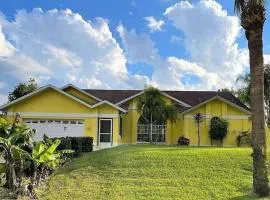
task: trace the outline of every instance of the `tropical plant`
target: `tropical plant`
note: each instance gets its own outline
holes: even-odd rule
[[[250,106],[250,96],[251,80],[250,75],[248,72],[247,74],[239,76],[236,81],[238,82],[240,81],[245,84],[245,86],[235,91],[234,92],[234,93],[242,102],[248,106]],[[267,124],[270,128],[270,64],[265,64],[264,67],[264,91],[265,109],[265,117],[267,120]]]
[[[26,159],[30,157],[29,153],[27,151],[32,144],[32,138],[34,131],[28,128],[24,125],[19,125],[18,122],[19,115],[16,115],[15,121],[12,125],[5,120],[1,118],[0,121],[0,153],[2,154],[5,161],[5,172],[7,181],[6,182],[6,187],[12,190],[20,190],[22,187],[22,180],[24,167]]]
[[[145,89],[143,94],[138,97],[137,104],[137,109],[141,116],[150,127],[150,141],[152,144],[152,126],[157,123],[166,123],[169,119],[171,122],[175,122],[177,117],[177,112],[173,105],[167,105],[165,101],[161,92],[157,89],[153,87],[149,87]]]
[[[199,112],[197,114],[196,112],[193,116],[194,122],[197,128],[198,144],[198,148],[200,145],[200,128],[201,124],[203,121],[205,117],[205,115]]]
[[[37,90],[38,87],[36,82],[35,79],[31,78],[30,79],[27,83],[20,83],[16,86],[12,92],[10,92],[8,97],[9,101],[10,102],[15,100],[36,90]]]
[[[240,15],[241,26],[245,29],[245,35],[248,41],[249,54],[250,68],[251,84],[250,95],[252,114],[252,137],[253,159],[253,191],[260,196],[268,196],[270,192],[269,183],[266,162],[266,135],[265,130],[264,107],[264,73],[263,42],[262,37],[263,33],[264,23],[266,19],[265,16],[266,11],[265,8],[265,0],[235,0],[235,9]]]
[[[31,159],[33,163],[34,168],[33,172],[34,171],[32,179],[32,183],[38,185],[39,185],[42,179],[49,175],[50,169],[53,169],[60,165],[61,159],[61,155],[58,151],[57,153],[56,150],[57,146],[62,142],[58,139],[51,142],[52,143],[47,143],[47,144],[42,141],[38,142],[34,147],[31,155]]]
[[[209,132],[211,140],[212,143],[214,140],[218,142],[222,145],[223,143],[223,141],[227,134],[228,130],[228,125],[229,125],[227,121],[218,117],[213,117],[210,121],[210,127]]]

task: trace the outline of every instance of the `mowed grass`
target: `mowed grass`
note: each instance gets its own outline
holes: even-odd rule
[[[251,149],[247,148],[200,148],[190,147],[186,148],[180,147],[145,145],[131,145],[102,150],[86,154],[82,157],[74,160],[67,166],[61,169],[52,176],[46,185],[37,191],[40,199],[107,199],[183,199],[187,200],[192,199],[230,199],[234,200],[251,199],[257,199],[252,194],[252,172]]]

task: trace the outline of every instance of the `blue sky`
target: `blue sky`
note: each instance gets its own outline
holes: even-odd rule
[[[31,77],[36,78],[40,85],[53,84],[60,87],[66,84],[71,83],[83,88],[109,88],[118,89],[129,88],[142,89],[146,83],[165,89],[190,90],[214,90],[224,87],[234,87],[237,76],[248,71],[248,56],[246,39],[233,10],[233,0],[210,1],[204,0],[199,1],[161,0],[119,0],[115,1],[97,0],[41,0],[37,1],[19,0],[3,1],[0,5],[1,16],[0,21],[1,30],[0,39],[2,46],[0,50],[0,66],[2,72],[0,76],[0,103],[5,102],[8,93],[17,83],[26,81]],[[264,43],[265,62],[270,62],[270,23],[268,19],[265,24]],[[267,4],[267,19],[270,11],[270,4]]]

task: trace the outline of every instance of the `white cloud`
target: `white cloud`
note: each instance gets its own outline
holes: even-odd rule
[[[264,63],[266,64],[270,64],[270,54],[265,54],[264,57]]]
[[[53,9],[45,12],[41,9],[35,9],[31,12],[27,12],[23,10],[18,11],[13,21],[9,21],[2,17],[0,20],[0,67],[2,72],[0,76],[0,80],[9,83],[10,88],[1,89],[1,93],[6,92],[11,89],[14,84],[21,81],[25,81],[30,77],[36,78],[41,84],[50,83],[61,85],[72,82],[80,87],[99,88],[122,88],[143,87],[144,83],[137,81],[146,77],[134,76],[129,74],[126,67],[127,61],[123,51],[113,36],[109,28],[107,20],[100,18],[90,21],[85,21],[79,13],[73,13],[70,9],[62,10]]]
[[[142,34],[136,34],[135,30],[127,31],[121,24],[118,28],[129,63],[133,63],[144,62],[155,67],[151,79],[151,83],[161,88],[172,89],[186,89],[191,90],[195,89],[206,90],[212,90],[226,87],[231,88],[234,84],[237,76],[247,69],[248,63],[248,53],[247,49],[239,49],[236,41],[239,36],[240,27],[238,18],[235,16],[229,16],[227,12],[216,2],[212,0],[206,1],[202,0],[192,4],[187,1],[183,1],[168,8],[164,14],[172,22],[174,26],[182,32],[184,36],[181,40],[190,56],[189,60],[178,58],[171,56],[163,59],[159,54],[155,44],[148,35]],[[191,76],[200,81],[197,82],[186,82],[184,79]]]
[[[182,1],[166,9],[164,14],[173,24],[176,28],[183,32],[185,38],[184,43],[186,49],[190,55],[192,61],[202,66],[207,72],[215,74],[219,76],[219,79],[216,87],[231,87],[235,81],[236,77],[245,70],[248,65],[248,51],[245,49],[239,49],[236,41],[239,36],[240,27],[238,17],[236,16],[229,16],[227,12],[222,7],[220,4],[213,0],[200,0],[199,2],[191,3],[188,1]]]
[[[0,105],[2,105],[8,102],[8,98],[6,94],[1,94],[0,92]]]
[[[164,26],[165,22],[162,20],[158,20],[156,19],[152,16],[147,16],[149,17],[145,17],[143,18],[147,21],[147,25],[151,32],[160,31],[161,31],[163,26]]]
[[[158,51],[155,47],[155,44],[148,35],[142,34],[137,34],[134,29],[129,31],[125,29],[123,25],[119,25],[117,29],[121,37],[122,41],[128,61],[133,64],[143,62],[154,67],[153,74],[150,81],[148,83],[163,89],[205,89],[196,84],[192,85],[188,84],[184,84],[181,79],[186,75],[191,75],[195,76],[199,78],[203,78],[207,79],[204,85],[208,89],[212,89],[212,84],[215,84],[217,80],[217,75],[209,73],[200,66],[198,64],[174,57],[163,58],[159,55]]]
[[[149,37],[149,36],[145,34],[137,35],[134,29],[128,32],[121,23],[117,28],[117,30],[122,40],[123,45],[126,51],[126,55],[129,63],[144,62],[148,63],[149,59],[153,61],[157,59],[158,54],[158,50],[155,48],[154,43]]]

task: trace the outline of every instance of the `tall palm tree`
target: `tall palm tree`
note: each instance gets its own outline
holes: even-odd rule
[[[266,135],[265,130],[264,107],[264,71],[263,67],[264,63],[263,52],[263,43],[262,38],[263,30],[265,19],[265,0],[235,0],[235,9],[240,15],[241,25],[245,30],[245,34],[248,41],[249,55],[250,64],[251,86],[251,98],[252,120],[252,137],[253,159],[253,191],[257,194],[261,196],[268,196],[270,191],[268,183],[266,160]]]
[[[149,87],[145,89],[144,93],[140,96],[139,97],[137,101],[137,109],[141,116],[147,123],[150,127],[150,132],[149,139],[152,144],[152,128],[155,123],[166,123],[168,119],[169,120],[172,120],[170,121],[175,122],[177,117],[177,112],[174,106],[168,105],[166,103],[163,98],[163,96],[161,92],[157,89],[153,87]]]

